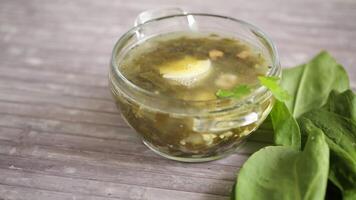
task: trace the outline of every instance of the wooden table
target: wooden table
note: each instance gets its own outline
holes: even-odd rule
[[[115,107],[107,87],[107,75],[111,50],[117,38],[132,26],[135,16],[141,11],[167,5],[181,6],[190,11],[215,13],[244,19],[264,29],[274,40],[279,50],[283,66],[292,66],[305,61],[323,49],[330,51],[346,68],[355,88],[356,80],[356,0],[324,0],[310,1],[306,0],[290,1],[281,0],[269,1],[212,1],[202,0],[198,1],[186,0],[167,1],[87,0],[59,0],[55,1],[41,0],[0,0],[0,200],[93,200],[116,199],[185,200],[205,200],[226,199],[240,167],[252,152],[266,144],[262,142],[251,141],[237,153],[225,159],[208,163],[188,164],[167,160],[156,155],[145,147],[130,128],[126,126]]]

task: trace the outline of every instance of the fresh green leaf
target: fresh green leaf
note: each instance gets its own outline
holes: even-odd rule
[[[290,146],[296,149],[297,150],[299,150],[301,146],[301,137],[299,127],[296,120],[295,119],[291,114],[286,106],[283,102],[277,100],[270,114],[273,126],[274,132],[274,141],[276,145]]]
[[[235,193],[237,199],[273,199],[322,199],[325,194],[326,177],[329,165],[330,165],[329,178],[333,184],[328,184],[338,187],[342,193],[344,200],[356,200],[356,140],[356,105],[355,94],[349,89],[349,79],[344,69],[327,52],[322,52],[308,63],[294,68],[283,70],[282,87],[287,89],[289,93],[293,95],[289,101],[285,101],[285,98],[280,98],[285,102],[277,101],[268,118],[255,133],[259,140],[273,134],[275,143],[282,146],[265,148],[252,155],[242,168],[239,175]],[[315,140],[318,133],[324,137],[323,142],[327,144],[330,149],[330,163],[327,161],[327,156],[321,153],[323,148],[309,148],[311,141]],[[278,84],[278,78],[274,77],[259,82],[271,90],[277,100],[281,88]],[[303,153],[297,150],[301,142],[305,147]],[[293,117],[299,117],[297,123]],[[271,88],[278,88],[273,92]],[[316,174],[322,172],[324,176]],[[302,162],[305,166],[299,167]],[[293,173],[287,171],[294,169]],[[303,143],[301,140],[308,140]],[[300,132],[304,134],[302,138]],[[312,178],[313,174],[317,178]]]
[[[356,198],[356,189],[351,189],[353,190],[348,190],[343,192],[343,200],[355,200]]]
[[[356,195],[356,126],[356,122],[351,119],[343,117],[337,114],[320,109],[309,112],[303,115],[298,121],[301,126],[302,132],[305,133],[305,125],[307,122],[311,122],[324,131],[326,136],[326,140],[330,148],[330,171],[329,178],[342,192],[345,199],[353,199]]]
[[[283,102],[283,101],[287,101],[290,97],[287,91],[282,88],[279,84],[279,80],[281,80],[277,77],[273,77],[259,76],[258,78],[261,84],[269,89],[272,93],[276,99]]]
[[[333,88],[338,88],[341,90],[348,88],[348,77],[344,70],[330,55],[325,52],[322,52],[311,61],[304,65],[290,69],[284,70],[282,85],[292,91],[296,91],[301,97],[297,98],[294,96],[291,101],[286,101],[287,107],[291,108],[291,103],[292,101],[298,105],[294,111],[294,116],[298,115],[298,113],[306,112],[315,107],[320,107],[326,100],[328,93]],[[268,132],[274,132],[274,140],[277,145],[293,145],[298,146],[299,130],[298,125],[295,121],[292,116],[289,115],[284,106],[280,103],[276,103],[275,108],[272,109],[270,116],[274,116],[273,130],[268,130]],[[339,112],[346,113],[350,112],[349,116],[356,112],[355,105],[356,105],[352,91],[344,93],[344,101],[340,98],[333,98],[333,105],[331,105],[331,99],[328,101],[330,109],[338,109]],[[283,90],[278,84],[278,77],[259,77],[260,81],[271,90],[273,88],[278,91],[282,91],[280,93],[284,94]],[[259,129],[253,134],[264,135],[259,132],[267,132]],[[327,95],[323,95],[319,94],[319,90],[324,91]],[[308,90],[309,84],[313,86],[314,90]],[[323,72],[325,65],[325,71],[332,71],[332,74]],[[324,83],[329,84],[331,87],[325,87]],[[304,101],[302,95],[305,97],[306,101]],[[297,84],[289,83],[290,82],[296,82]],[[269,123],[266,120],[263,124]],[[277,96],[277,91],[273,94]],[[325,80],[320,77],[326,77]],[[338,82],[337,79],[343,79]],[[227,95],[233,95],[233,92]],[[319,71],[323,71],[320,74]],[[304,81],[301,81],[302,77]],[[298,84],[302,84],[300,87]]]
[[[269,116],[267,118],[259,127],[249,138],[249,139],[271,143],[274,142],[274,144],[285,146],[290,146],[298,150],[300,149],[301,143],[301,137],[299,127],[297,122],[295,118],[291,114],[286,106],[283,102],[276,100],[276,101]]]
[[[223,98],[230,97],[234,96],[234,92],[230,90],[224,90],[220,89],[216,92],[216,96],[220,98]]]
[[[323,106],[323,108],[329,111],[343,116],[347,118],[354,119],[352,120],[356,121],[356,96],[351,90],[347,90],[344,92],[340,93],[336,91],[332,91],[329,96],[327,103]]]
[[[264,200],[267,198],[270,200],[293,200],[297,199],[310,200],[323,200],[325,195],[328,174],[329,156],[329,149],[325,141],[324,135],[322,131],[309,122],[307,130],[309,134],[308,141],[302,153],[290,147],[280,146],[272,146],[261,149],[250,157],[242,167],[238,176],[235,194],[237,200]]]
[[[310,110],[321,107],[327,100],[329,93],[333,90],[339,91],[341,92],[349,88],[349,80],[346,72],[341,65],[340,65],[326,52],[322,52],[308,63],[292,68],[283,70],[282,80],[281,84],[292,96],[291,100],[286,102],[287,107],[295,117],[297,117]]]
[[[235,87],[231,90],[223,90],[221,89],[217,91],[216,96],[221,98],[232,97],[237,98],[241,98],[241,97],[246,95],[250,93],[251,91],[250,87],[246,85],[240,85]]]

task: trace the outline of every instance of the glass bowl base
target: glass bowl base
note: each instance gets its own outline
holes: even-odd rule
[[[203,157],[182,157],[170,155],[162,152],[158,150],[158,149],[148,142],[144,140],[142,140],[145,146],[146,146],[151,150],[157,154],[168,159],[177,161],[182,162],[193,163],[202,162],[206,162],[221,159],[226,157],[234,153],[238,152],[238,150],[242,147],[245,142],[246,141],[240,141],[236,147],[234,148],[232,148],[224,152],[219,154],[219,155]]]

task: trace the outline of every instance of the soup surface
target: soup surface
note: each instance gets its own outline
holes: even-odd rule
[[[258,81],[257,77],[266,74],[268,70],[268,65],[262,53],[252,46],[245,42],[235,39],[219,36],[215,34],[189,33],[174,33],[157,36],[149,39],[129,50],[125,57],[119,65],[121,71],[125,77],[136,85],[146,90],[160,94],[180,99],[200,101],[205,100],[212,100],[217,98],[215,94],[220,89],[231,89],[236,86],[243,85],[254,86]]]

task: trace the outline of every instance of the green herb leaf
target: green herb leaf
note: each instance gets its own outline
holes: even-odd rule
[[[264,148],[252,155],[243,166],[239,173],[235,193],[236,199],[263,200],[267,197],[272,200],[289,199],[318,200],[323,200],[325,195],[328,174],[329,154],[329,149],[325,141],[324,135],[322,131],[309,122],[307,130],[309,134],[308,141],[302,153],[290,147],[278,146],[272,146]]]
[[[347,90],[344,92],[340,93],[336,91],[332,91],[329,96],[327,103],[323,106],[323,109],[327,110],[353,120],[356,121],[356,96],[351,90]]]
[[[327,52],[322,52],[309,62],[300,66],[283,70],[283,73],[281,85],[291,94],[292,98],[286,102],[287,107],[295,117],[298,117],[304,113],[316,108],[320,108],[327,100],[329,93],[333,90],[341,92],[349,88],[349,80],[346,72],[341,65],[336,62]]]
[[[283,101],[287,101],[290,97],[290,96],[287,91],[282,88],[279,84],[279,80],[281,80],[277,77],[271,77],[259,76],[258,78],[261,84],[269,89],[272,93],[276,99],[283,102]]]
[[[220,98],[232,97],[237,98],[241,98],[241,97],[246,95],[250,93],[251,91],[250,87],[247,85],[240,85],[235,87],[231,90],[223,90],[221,89],[217,91],[216,96]]]
[[[228,90],[224,90],[220,89],[216,92],[216,96],[220,98],[225,98],[234,96],[234,95],[233,91]]]
[[[274,140],[275,144],[279,145],[288,146],[295,148],[297,150],[299,150],[301,146],[301,136],[298,124],[296,120],[291,114],[286,106],[283,102],[277,100],[270,114],[273,126],[274,132]]]
[[[303,133],[307,133],[305,125],[307,122],[311,122],[324,131],[326,136],[326,140],[330,148],[330,172],[329,177],[332,182],[342,191],[344,199],[354,199],[356,196],[356,145],[356,123],[353,119],[346,118],[334,113],[322,109],[318,109],[309,112],[303,115],[298,121],[301,127]],[[344,102],[338,102],[341,104]]]

